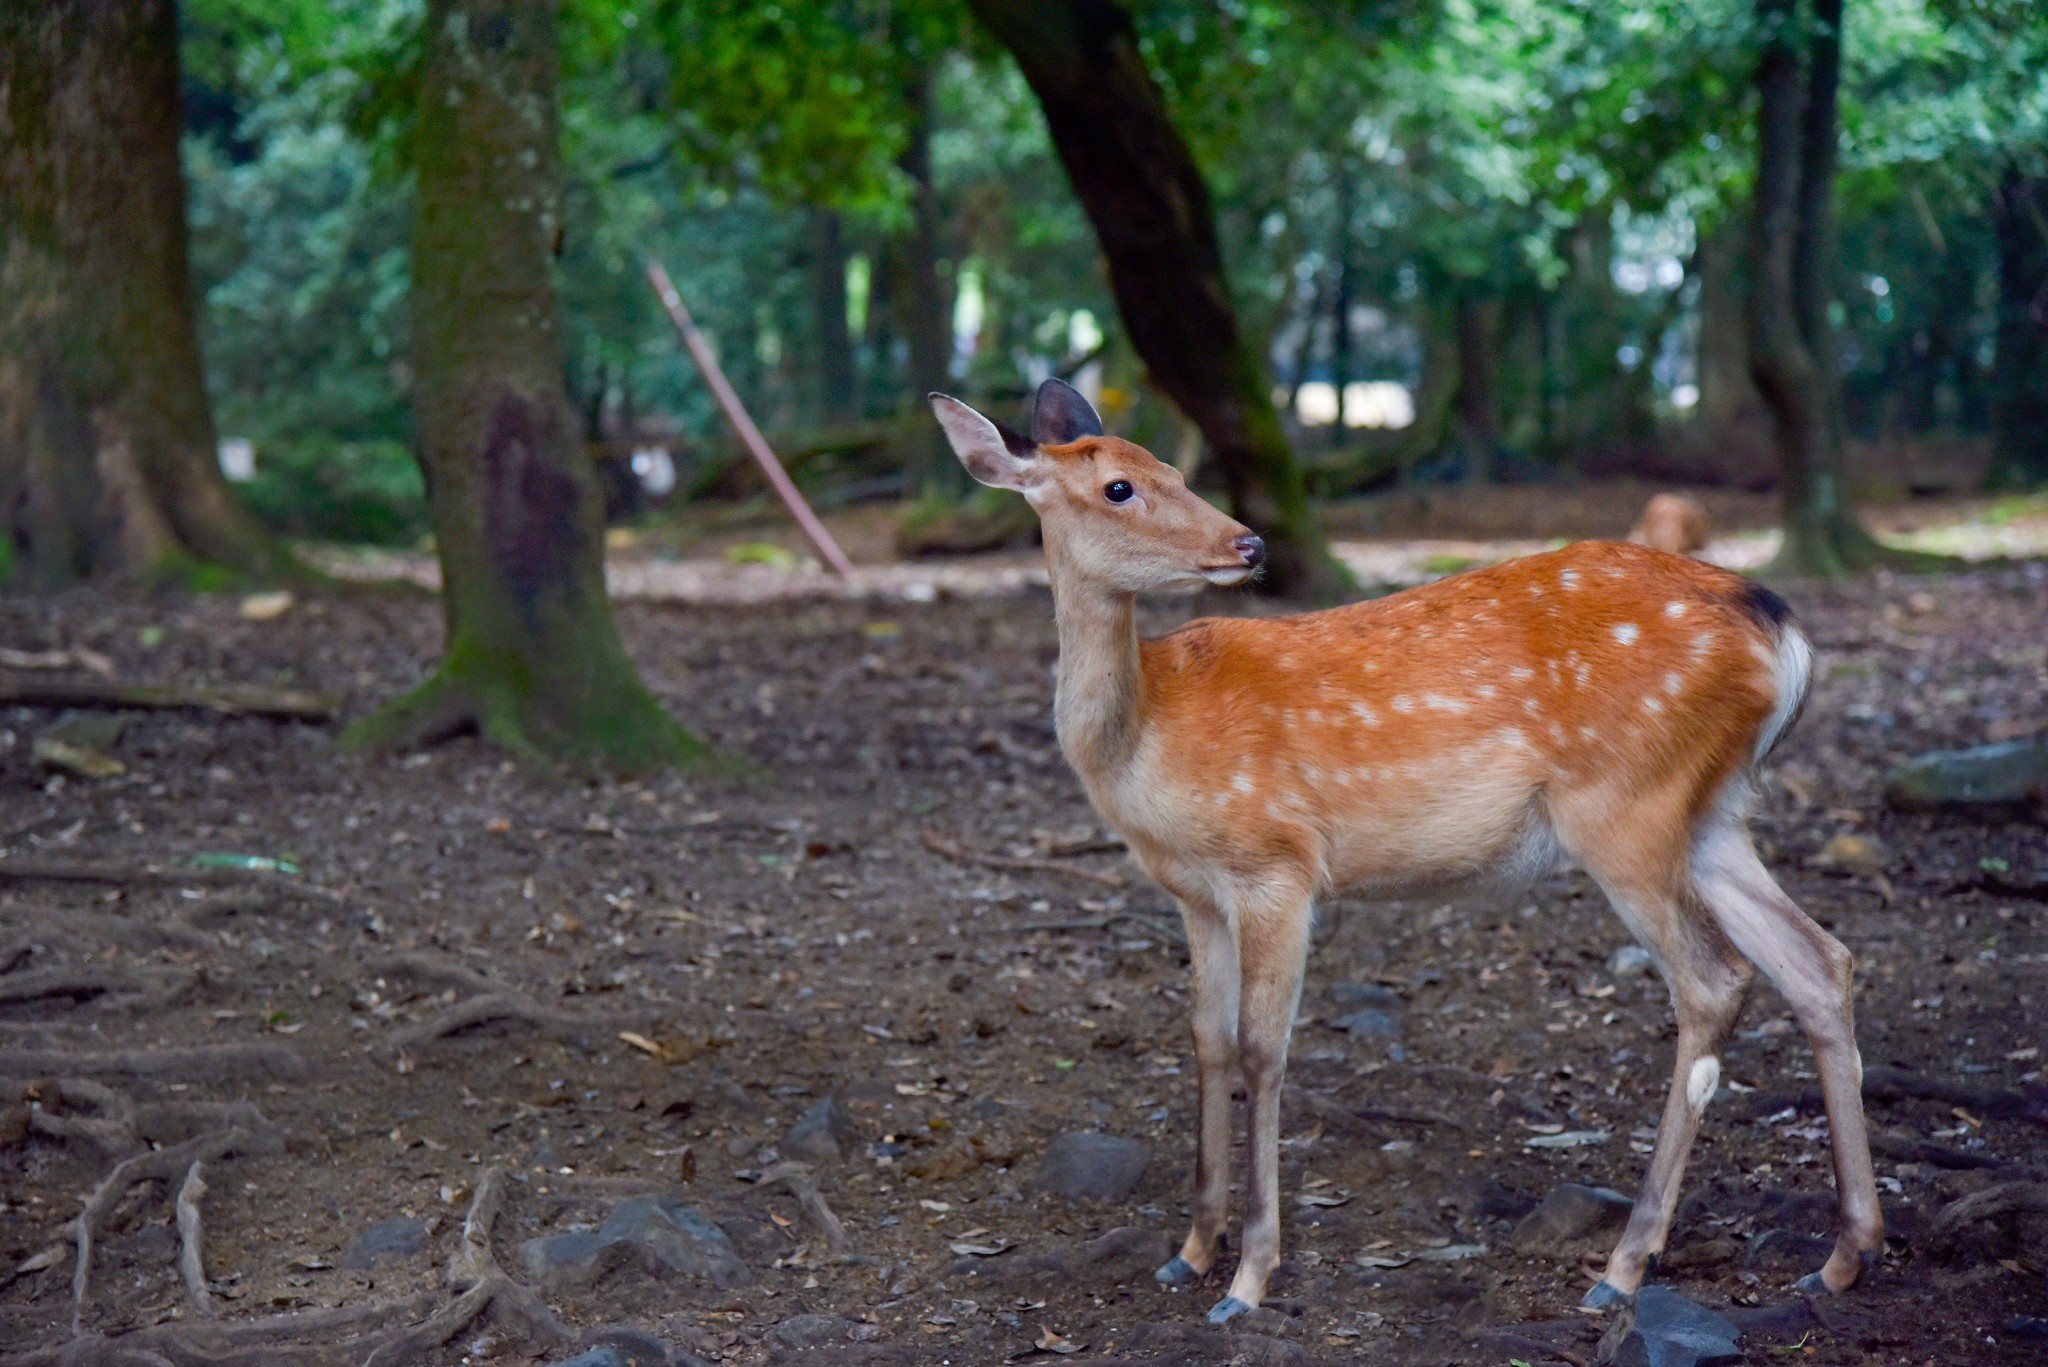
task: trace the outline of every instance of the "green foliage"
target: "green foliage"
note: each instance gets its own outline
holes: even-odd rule
[[[293,536],[349,543],[407,545],[416,543],[429,529],[425,490],[418,463],[404,444],[386,439],[344,443],[322,432],[260,448],[256,479],[241,487],[246,501],[274,530]]]

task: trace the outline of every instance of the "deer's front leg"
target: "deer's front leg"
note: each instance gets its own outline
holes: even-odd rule
[[[1228,1211],[1233,1086],[1239,1028],[1239,957],[1235,929],[1215,907],[1183,899],[1181,907],[1190,947],[1193,1045],[1198,1071],[1199,1114],[1195,1187],[1191,1227],[1179,1254],[1156,1271],[1156,1280],[1169,1285],[1189,1285],[1208,1273],[1214,1264]]]
[[[1288,1046],[1297,1007],[1308,944],[1311,912],[1306,895],[1296,895],[1247,913],[1239,927],[1242,993],[1238,1049],[1247,1089],[1247,1142],[1251,1169],[1240,1263],[1228,1295],[1207,1313],[1210,1323],[1224,1323],[1261,1303],[1270,1277],[1280,1261],[1279,1137],[1282,1089]]]

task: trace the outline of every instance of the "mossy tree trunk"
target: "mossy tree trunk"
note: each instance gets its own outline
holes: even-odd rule
[[[1837,370],[1828,313],[1834,275],[1833,183],[1837,158],[1837,101],[1841,47],[1842,0],[1815,0],[1811,18],[1803,23],[1792,0],[1756,0],[1761,42],[1756,81],[1759,89],[1759,155],[1753,202],[1749,323],[1751,375],[1772,417],[1781,460],[1783,544],[1767,572],[1779,575],[1837,577],[1897,558],[1865,531],[1848,502]]]
[[[1200,427],[1227,486],[1234,514],[1264,535],[1270,552],[1262,590],[1284,596],[1340,597],[1355,588],[1331,555],[1309,509],[1303,475],[1284,437],[1261,359],[1240,328],[1228,287],[1207,186],[1145,63],[1131,19],[1113,0],[969,0],[977,19],[1013,56],[1041,105],[1055,149],[1098,238],[1123,326],[1154,382]]]
[[[2012,488],[2048,487],[2048,176],[2024,174],[2013,168],[2002,179],[1993,205],[1999,252],[1999,304],[1993,384],[1994,482]]]
[[[669,718],[642,685],[623,651],[605,594],[600,494],[565,394],[552,275],[561,229],[556,91],[559,61],[553,0],[429,0],[413,153],[417,180],[412,289],[417,438],[442,570],[447,643],[439,670],[418,689],[353,727],[345,739],[357,746],[412,745],[471,728],[523,758],[619,772],[705,758],[706,748]]]
[[[28,585],[48,588],[100,573],[206,581],[228,574],[264,578],[296,571],[290,559],[232,495],[217,466],[215,430],[204,385],[187,257],[185,189],[179,157],[180,109],[177,14],[172,0],[40,0],[0,5],[0,524],[0,558]]]

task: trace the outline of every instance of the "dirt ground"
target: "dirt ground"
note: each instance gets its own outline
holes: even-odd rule
[[[48,1362],[74,1337],[74,1217],[118,1161],[135,1163],[103,1213],[77,1325],[157,1354],[84,1344],[72,1361],[362,1362],[379,1322],[321,1308],[390,1306],[383,1332],[443,1312],[480,1182],[503,1200],[475,1226],[498,1267],[527,1283],[526,1241],[597,1223],[630,1195],[674,1195],[720,1227],[745,1269],[717,1281],[626,1258],[497,1303],[385,1361],[556,1362],[615,1329],[615,1361],[995,1364],[1004,1361],[1587,1363],[1603,1326],[1574,1310],[1611,1238],[1518,1251],[1509,1235],[1534,1202],[1565,1181],[1634,1190],[1668,1077],[1672,1017],[1657,979],[1608,970],[1623,932],[1582,876],[1556,875],[1522,896],[1329,905],[1316,938],[1285,1104],[1286,1261],[1266,1310],[1219,1332],[1199,1320],[1222,1286],[1159,1289],[1149,1269],[1181,1237],[1192,1163],[1193,1072],[1171,903],[1099,835],[1050,729],[1054,631],[1042,589],[979,597],[622,607],[623,632],[649,683],[675,711],[765,778],[568,784],[522,774],[471,739],[395,759],[337,756],[331,726],[153,711],[90,739],[126,772],[58,777],[33,749],[58,712],[0,709],[0,1348]],[[2015,1316],[2044,1316],[2044,1218],[1988,1223],[1948,1250],[1925,1238],[1935,1211],[1991,1184],[2048,1177],[2048,830],[2028,816],[1901,816],[1879,801],[1885,766],[1916,751],[2024,734],[2048,724],[2048,569],[2037,563],[1791,595],[1821,654],[1812,702],[1773,765],[1757,830],[1787,888],[1857,953],[1862,1054],[1922,1082],[1871,1100],[1892,1238],[1884,1268],[1850,1296],[1809,1303],[1790,1284],[1819,1263],[1834,1213],[1810,1054],[1768,988],[1752,997],[1694,1159],[1663,1281],[1741,1321],[1748,1362],[2039,1364],[2048,1346],[2013,1335]],[[304,600],[273,621],[246,621],[236,599],[96,591],[0,601],[0,643],[19,650],[90,646],[122,676],[318,687],[355,716],[420,677],[438,648],[438,609],[424,594]],[[1140,1139],[1150,1160],[1127,1197],[1082,1203],[1033,1190],[1046,1144],[1069,1130]],[[205,1164],[203,1277],[221,1324],[285,1316],[279,1338],[196,1335],[173,1209],[194,1139],[232,1131]],[[799,1116],[827,1097],[844,1107],[843,1158],[804,1145],[846,1238],[838,1253],[787,1183],[765,1184]],[[337,1265],[367,1228],[407,1216],[417,1247],[359,1268]],[[175,871],[208,851],[291,859],[299,878]],[[1148,630],[1253,604],[1222,597],[1150,609]],[[1362,1000],[1381,1002],[1395,1030],[1351,1035],[1331,1026]],[[65,862],[107,882],[20,878],[19,861]],[[1051,869],[965,863],[960,853],[1051,860]],[[1531,1147],[1561,1130],[1602,1136],[1578,1147]]]

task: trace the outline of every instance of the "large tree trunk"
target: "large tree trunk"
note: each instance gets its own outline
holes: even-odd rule
[[[1836,368],[1827,315],[1833,276],[1832,188],[1836,159],[1841,0],[1816,0],[1803,83],[1792,0],[1758,0],[1757,13],[1764,36],[1756,76],[1759,93],[1759,159],[1754,194],[1749,305],[1751,374],[1774,420],[1783,471],[1783,546],[1770,567],[1777,574],[1836,576],[1869,567],[1885,557],[1884,549],[1864,531],[1847,502]]]
[[[1099,240],[1122,322],[1152,379],[1202,430],[1228,490],[1234,514],[1264,534],[1270,551],[1263,589],[1282,595],[1339,596],[1354,586],[1330,555],[1308,507],[1302,474],[1284,438],[1262,362],[1240,329],[1225,277],[1210,198],[1205,183],[1144,62],[1131,21],[1114,0],[971,0],[971,7],[984,26],[1012,53],[1043,109],[1053,144]]]
[[[942,272],[944,253],[942,208],[933,179],[931,144],[933,131],[932,74],[927,70],[918,74],[913,92],[915,112],[899,165],[911,187],[911,224],[904,241],[905,274],[901,296],[901,324],[909,355],[909,387],[916,407],[921,407],[924,395],[948,388],[952,343],[952,292]],[[974,486],[936,425],[929,425],[913,446],[906,485],[910,493],[946,503],[960,501]]]
[[[617,771],[642,770],[705,756],[704,747],[669,718],[642,686],[623,652],[605,595],[600,495],[564,393],[552,273],[561,227],[556,90],[559,64],[554,0],[431,0],[427,7],[414,150],[417,185],[412,294],[417,437],[442,570],[447,643],[439,670],[418,689],[352,728],[347,740],[358,745],[410,744],[473,728],[523,758]]]
[[[1993,383],[1994,481],[2006,487],[2034,488],[2048,485],[2048,177],[2025,175],[2013,169],[2002,178],[1993,207],[1999,251],[1999,310]]]
[[[1352,238],[1355,215],[1356,176],[1351,165],[1340,157],[1336,169],[1336,229],[1332,246],[1335,267],[1331,308],[1331,381],[1337,398],[1337,418],[1332,427],[1331,444],[1342,448],[1351,435],[1346,423],[1345,393],[1352,380],[1352,349],[1351,318],[1355,297]]]
[[[1454,304],[1454,325],[1458,378],[1455,402],[1459,443],[1465,455],[1465,479],[1471,483],[1490,482],[1494,472],[1494,458],[1500,444],[1499,358],[1503,304],[1499,297],[1460,294]]]
[[[46,0],[0,5],[0,522],[0,576],[10,563],[30,585],[49,588],[97,573],[189,577],[206,565],[257,577],[294,572],[293,563],[231,494],[216,464],[216,436],[203,380],[187,254],[185,190],[179,158],[180,111],[177,16],[171,0]]]
[[[813,211],[811,265],[817,339],[816,374],[819,421],[827,424],[848,421],[859,415],[855,345],[848,322],[848,295],[846,278],[848,259],[841,216],[834,211],[821,209]]]

